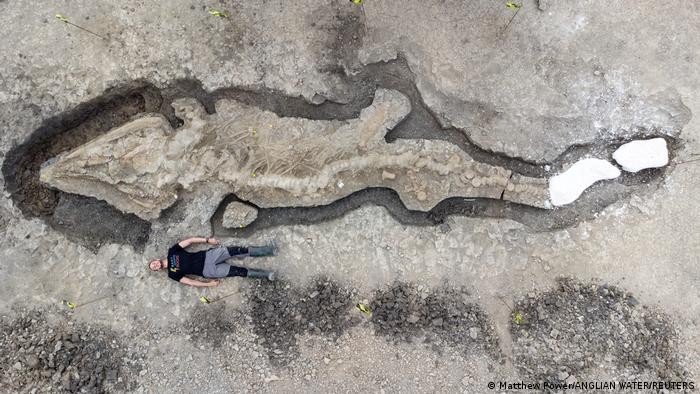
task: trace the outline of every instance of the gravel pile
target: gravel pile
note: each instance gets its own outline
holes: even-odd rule
[[[297,339],[300,335],[309,334],[324,336],[334,339],[339,337],[345,329],[357,323],[358,315],[349,313],[357,301],[355,291],[326,278],[317,278],[304,288],[296,288],[282,281],[271,282],[261,281],[250,290],[251,315],[254,332],[259,338],[259,342],[266,348],[271,362],[277,365],[285,365],[298,355]]]
[[[34,311],[23,311],[12,321],[4,320],[0,325],[0,381],[3,391],[10,392],[83,392],[96,393],[133,390],[133,380],[129,378],[140,369],[136,362],[131,360],[125,348],[114,333],[97,325],[84,325],[60,319],[61,323],[55,326],[48,324],[44,312]]]
[[[650,308],[639,306],[636,299],[621,289],[611,286],[579,282],[569,278],[561,278],[554,290],[530,295],[516,303],[514,316],[519,313],[523,319],[513,319],[511,326],[515,365],[527,376],[542,381],[570,383],[596,377],[600,378],[601,368],[613,379],[629,379],[642,376],[648,379],[684,380],[685,373],[677,361],[676,331],[668,317]]]
[[[433,344],[434,349],[440,351],[445,347],[450,347],[465,353],[484,351],[500,362],[502,358],[495,329],[483,310],[477,305],[466,300],[467,293],[463,290],[444,287],[435,289],[425,289],[412,283],[397,282],[388,288],[377,291],[371,305],[373,312],[372,321],[376,333],[396,342],[404,342],[422,341]]]

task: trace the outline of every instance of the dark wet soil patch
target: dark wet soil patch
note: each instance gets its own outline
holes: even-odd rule
[[[73,241],[81,243],[93,250],[97,250],[102,244],[113,242],[118,239],[120,243],[142,247],[149,238],[150,224],[131,214],[125,214],[101,200],[65,193],[59,193],[59,199],[52,215],[48,217],[48,221],[53,228],[60,231]]]
[[[601,182],[592,186],[575,203],[552,210],[544,209],[497,199],[453,197],[443,200],[432,209],[426,212],[407,209],[394,189],[383,188],[369,188],[354,193],[331,204],[311,207],[294,207],[260,208],[233,195],[227,196],[218,207],[211,219],[213,233],[218,236],[248,237],[263,229],[287,225],[309,225],[339,218],[361,206],[383,206],[394,219],[402,224],[416,226],[433,226],[443,224],[452,216],[506,219],[517,221],[536,231],[545,231],[569,227],[585,220],[593,219],[605,208],[611,204],[634,193],[639,187],[635,181],[631,181],[633,185],[625,185],[627,178],[646,176],[641,172],[637,175],[622,175],[620,182]],[[243,228],[228,228],[223,226],[222,221],[226,206],[232,201],[240,201],[258,209],[258,215],[255,221]],[[659,177],[653,176],[647,182],[655,186],[659,181]]]
[[[376,333],[396,343],[403,342],[419,342],[430,344],[434,350],[441,351],[445,348],[452,348],[466,355],[476,352],[483,352],[491,356],[494,360],[501,361],[502,357],[494,327],[483,310],[476,304],[468,301],[468,294],[464,290],[445,287],[434,289],[423,289],[412,283],[396,282],[386,289],[378,290],[372,303],[372,322]]]
[[[212,226],[214,234],[218,236],[230,236],[247,237],[263,229],[289,224],[311,225],[338,218],[364,205],[376,205],[385,207],[393,216],[403,223],[418,226],[436,225],[436,221],[431,217],[429,212],[411,211],[405,208],[394,190],[382,188],[368,188],[352,194],[327,205],[311,207],[275,208],[259,208],[253,204],[239,199],[234,195],[228,196],[219,206],[211,219]],[[241,201],[258,209],[258,215],[255,221],[243,228],[230,229],[222,225],[223,214],[228,204],[234,201]]]
[[[321,67],[331,69],[338,66],[344,69],[355,69],[360,66],[357,53],[362,44],[366,31],[364,11],[362,7],[354,4],[346,4],[342,2],[337,2],[326,5],[319,5],[306,21],[310,29],[317,29],[325,32],[326,41],[323,45],[324,49],[321,55],[326,64]]]
[[[79,392],[102,393],[118,391],[127,392],[135,389],[135,376],[141,368],[127,351],[125,346],[117,335],[108,329],[94,324],[89,325],[63,320],[54,326],[46,323],[46,317],[41,311],[22,312],[13,320],[3,320],[0,324],[0,382],[4,392]]]
[[[26,142],[10,151],[3,165],[3,172],[7,181],[7,187],[19,208],[27,215],[34,217],[50,215],[58,203],[60,192],[49,189],[40,182],[38,174],[41,164],[64,151],[70,150],[91,140],[110,129],[127,122],[134,116],[147,110],[143,88],[130,89],[126,88],[112,94],[107,93],[103,98],[82,105],[62,115],[48,120],[32,134]]]
[[[555,382],[583,380],[587,379],[600,380],[600,371],[592,372],[592,368],[600,368],[603,364],[606,373],[612,378],[629,380],[641,376],[655,380],[688,381],[689,377],[679,364],[676,330],[668,316],[651,308],[641,306],[635,298],[617,287],[592,283],[583,283],[567,278],[558,279],[558,286],[553,290],[529,296],[517,302],[513,310],[523,318],[512,321],[511,330],[513,338],[514,364],[526,376],[541,381]],[[588,372],[598,376],[587,376]]]
[[[213,114],[215,101],[224,98],[234,99],[285,116],[325,120],[355,118],[361,110],[371,104],[375,90],[379,87],[398,90],[409,97],[413,111],[387,135],[387,141],[418,138],[446,140],[459,146],[476,160],[509,169],[522,175],[542,177],[547,174],[543,165],[484,150],[470,142],[463,131],[452,128],[443,128],[434,115],[424,104],[414,82],[414,76],[403,57],[394,61],[368,65],[347,76],[344,67],[331,67],[326,72],[336,75],[347,93],[346,104],[325,101],[318,105],[309,103],[300,97],[287,97],[277,91],[263,90],[222,89],[212,92],[206,92],[198,81],[178,80],[162,89],[140,82],[113,89],[98,98],[48,120],[23,143],[9,151],[2,168],[7,189],[26,217],[41,217],[52,227],[93,249],[104,242],[127,243],[141,249],[147,240],[151,224],[134,216],[121,213],[102,201],[75,198],[44,186],[39,180],[39,167],[47,160],[84,143],[144,113],[161,113],[176,127],[181,124],[170,105],[176,98],[193,97],[202,102],[208,112]],[[450,214],[515,219],[539,231],[564,227],[592,217],[608,205],[631,193],[645,183],[654,183],[662,179],[664,170],[654,170],[641,175],[625,175],[618,180],[600,183],[574,204],[551,212],[500,200],[460,198],[446,199],[428,213],[407,210],[393,192],[377,189],[361,191],[327,206],[311,208],[286,208],[263,210],[257,222],[240,232],[224,230],[216,220],[212,222],[217,234],[249,234],[256,229],[286,224],[313,223],[338,217],[359,206],[370,203],[385,206],[402,224],[431,225],[442,223]],[[551,164],[553,170],[560,168],[565,160],[588,151],[609,150],[618,142],[601,141],[589,146],[572,148]],[[362,28],[361,16],[352,14],[350,20],[333,24],[342,40],[350,37],[353,31]],[[78,201],[91,211],[102,213],[86,215],[77,208]]]
[[[104,242],[131,243],[138,248],[144,244],[150,231],[150,224],[132,215],[123,214],[103,201],[76,196],[48,188],[39,179],[39,171],[42,163],[62,152],[69,151],[126,122],[139,113],[150,111],[157,107],[158,92],[147,86],[137,83],[132,86],[124,87],[107,92],[102,96],[56,117],[49,119],[22,144],[11,150],[7,155],[2,167],[7,189],[11,194],[13,200],[26,217],[37,217],[45,219],[48,224],[88,247],[93,247]],[[76,202],[85,203],[85,208],[92,213],[82,212]],[[53,216],[59,205],[60,209],[58,218]]]
[[[260,282],[249,290],[253,328],[259,339],[260,344],[267,349],[269,359],[275,365],[287,365],[298,356],[297,339],[300,335],[308,334],[322,336],[332,339],[338,338],[344,330],[358,323],[359,317],[351,312],[356,299],[355,290],[325,278],[313,279],[305,288],[297,288],[283,281],[271,282]]]

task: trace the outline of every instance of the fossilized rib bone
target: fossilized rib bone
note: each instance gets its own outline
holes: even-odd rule
[[[378,89],[371,106],[362,110],[359,118],[343,121],[323,121],[298,118],[282,118],[273,113],[230,100],[221,100],[216,103],[216,113],[208,115],[195,99],[180,99],[173,103],[177,116],[184,120],[184,125],[175,131],[162,116],[149,116],[134,120],[45,164],[41,171],[41,181],[64,191],[103,199],[124,212],[133,213],[144,219],[153,219],[176,201],[178,188],[190,189],[200,182],[220,182],[240,197],[262,207],[285,206],[310,206],[326,204],[366,187],[388,187],[397,191],[408,209],[428,210],[445,198],[458,196],[499,198],[506,190],[511,201],[542,206],[546,199],[546,185],[523,177],[511,177],[510,170],[476,162],[454,144],[435,140],[401,140],[388,144],[383,136],[410,112],[410,101],[398,91]]]

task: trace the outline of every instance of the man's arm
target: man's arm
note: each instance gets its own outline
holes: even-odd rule
[[[213,287],[218,286],[220,282],[219,280],[215,280],[206,282],[188,278],[187,277],[183,277],[179,282],[186,285],[198,287]]]
[[[213,245],[215,245],[219,243],[215,238],[210,238],[192,237],[194,238],[189,238],[181,241],[179,242],[178,243],[180,247],[185,248],[193,244],[198,243],[207,243]]]

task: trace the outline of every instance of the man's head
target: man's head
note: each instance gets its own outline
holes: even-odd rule
[[[166,260],[160,259],[156,259],[158,260],[153,260],[149,262],[148,266],[151,271],[158,271],[167,267],[167,265]]]

